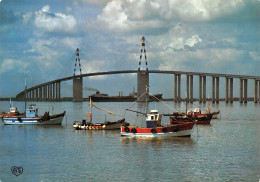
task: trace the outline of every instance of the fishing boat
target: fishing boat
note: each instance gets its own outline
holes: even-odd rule
[[[146,127],[126,126],[121,126],[121,136],[130,137],[190,137],[195,122],[183,122],[181,121],[177,123],[172,123],[174,124],[164,126],[161,123],[162,114],[158,114],[158,110],[151,110],[149,114],[147,114],[146,121]]]
[[[195,122],[192,121],[188,122],[183,122],[181,121],[167,125],[162,125],[162,122],[161,122],[163,114],[159,114],[157,110],[151,110],[150,113],[147,113],[147,108],[145,113],[139,112],[140,111],[135,111],[128,109],[125,110],[136,112],[145,116],[146,118],[146,127],[129,126],[125,126],[125,125],[121,126],[121,136],[126,137],[190,137]],[[146,97],[144,98],[148,98],[149,94],[146,88]],[[146,109],[147,107],[147,99],[146,100]]]
[[[45,112],[43,116],[38,116],[38,108],[34,105],[30,105],[28,109],[26,109],[26,114],[22,116],[17,115],[11,116],[4,116],[2,119],[3,123],[6,125],[61,125],[62,123],[63,118],[66,112],[65,110],[63,113],[57,114],[49,114],[49,112]]]
[[[114,130],[118,129],[119,130],[122,124],[126,124],[125,125],[128,123],[125,123],[125,118],[109,111],[99,107],[95,105],[91,98],[90,99],[90,111],[91,112],[87,113],[87,117],[91,118],[90,119],[88,123],[85,118],[84,120],[83,118],[82,122],[76,121],[73,124],[73,128],[74,126],[75,130]],[[95,108],[106,112],[112,115],[122,118],[116,121],[110,122],[112,121],[107,121],[100,123],[93,123],[92,120],[92,107],[96,107]]]
[[[24,116],[24,113],[19,113],[19,110],[18,112],[17,107],[10,107],[10,112],[6,113],[4,112],[0,114],[0,118],[6,117],[10,117],[21,116],[19,117]]]
[[[25,98],[25,114],[20,114],[15,107],[11,107],[11,99],[10,102],[10,113],[8,114],[3,114],[1,118],[4,125],[61,125],[62,123],[63,118],[65,115],[66,111],[62,112],[64,113],[56,114],[50,114],[49,112],[45,112],[43,116],[38,116],[38,108],[34,105],[33,104],[31,105],[27,108],[27,104],[26,93],[27,88],[26,79],[25,82],[25,94],[24,92]]]
[[[202,115],[200,108],[197,108],[193,111],[187,111],[186,113],[182,112],[175,112],[172,114],[167,114],[167,116],[170,116],[170,123],[173,124],[181,122],[179,121],[186,122],[196,121],[196,124],[210,124],[212,118],[212,114],[208,113],[203,113]]]

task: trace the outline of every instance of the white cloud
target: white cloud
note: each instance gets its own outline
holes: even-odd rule
[[[1,65],[0,66],[0,74],[6,73],[7,72],[14,71],[15,73],[19,72],[28,72],[28,70],[26,71],[27,67],[28,69],[29,64],[29,63],[24,62],[20,60],[8,59],[4,59]]]
[[[87,61],[88,60],[81,60],[82,63],[82,61],[85,63],[81,65],[82,67],[82,71],[83,75],[85,73],[90,73],[106,71],[105,68],[105,62],[101,60]],[[102,76],[97,76],[89,77],[89,79],[94,80],[103,80],[107,79],[107,76],[105,75],[100,75]]]
[[[243,0],[232,0],[228,1],[218,0],[213,1],[211,0],[171,0],[167,1],[153,0],[131,0],[126,1],[122,0],[117,0],[108,2],[97,19],[102,26],[106,26],[109,30],[125,31],[127,32],[135,30],[153,29],[164,28],[169,27],[171,23],[175,21],[196,22],[200,22],[213,20],[222,16],[231,14],[231,13],[236,11],[244,5]]]
[[[77,23],[76,19],[73,15],[60,13],[53,13],[50,11],[50,7],[51,6],[47,5],[40,10],[34,13],[30,12],[23,15],[23,23],[26,24],[30,21],[33,21],[33,24],[38,28],[38,32],[39,30],[49,32],[59,32],[74,33],[77,31],[76,26],[77,28]],[[68,7],[66,11],[69,11]]]
[[[187,40],[186,39],[185,45],[189,46],[190,47],[194,47],[195,44],[196,46],[196,44],[201,42],[202,41],[198,35],[196,34],[197,35],[193,35],[192,37]]]

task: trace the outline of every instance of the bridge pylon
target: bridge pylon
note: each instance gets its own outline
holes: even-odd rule
[[[73,102],[79,102],[83,101],[83,91],[82,93],[83,84],[82,79],[84,79],[80,76],[77,76],[75,75],[77,63],[78,61],[79,65],[80,75],[82,75],[81,71],[81,67],[79,55],[79,48],[77,48],[76,52],[75,65],[74,69],[73,84]]]
[[[146,53],[145,44],[145,37],[143,36],[141,40],[141,50],[140,55],[139,66],[137,74],[137,98],[139,98],[138,101],[143,102],[146,100],[144,93],[146,92],[146,90],[147,88],[149,93],[149,77],[148,66]],[[144,53],[145,65],[145,70],[141,69],[142,60],[143,56]],[[149,101],[149,97],[148,96],[147,101]]]

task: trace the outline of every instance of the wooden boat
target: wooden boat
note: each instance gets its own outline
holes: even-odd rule
[[[91,118],[90,119],[89,123],[88,121],[87,123],[85,119],[82,120],[82,122],[76,121],[73,124],[73,128],[74,126],[75,130],[113,130],[117,129],[119,130],[122,124],[126,124],[125,122],[125,118],[109,111],[98,107],[95,105],[91,98],[90,99],[90,113],[87,113],[87,117]],[[122,119],[113,122],[107,121],[106,121],[102,123],[93,123],[92,120],[92,107],[94,107],[98,109],[106,112],[112,115],[121,117]]]
[[[191,133],[195,122],[183,122],[181,121],[177,123],[172,123],[169,125],[162,125],[161,120],[163,115],[158,113],[158,110],[151,110],[150,113],[147,113],[147,108],[145,113],[128,109],[126,110],[136,112],[145,116],[146,118],[146,127],[126,126],[121,126],[121,136],[126,137],[187,137],[191,136]],[[146,98],[151,95],[152,94],[149,94],[147,90],[146,88],[145,97]],[[146,100],[146,109],[147,107],[147,98]],[[143,97],[143,95],[139,97]]]
[[[57,114],[49,114],[49,112],[44,112],[46,113],[42,116],[38,116],[38,108],[35,107],[35,105],[31,105],[27,110],[26,108],[26,115],[25,115],[21,117],[16,115],[12,116],[4,116],[2,119],[3,123],[6,125],[61,125],[62,123],[63,118],[66,112],[65,110],[63,113]]]

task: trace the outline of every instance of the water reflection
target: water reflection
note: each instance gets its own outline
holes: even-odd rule
[[[121,137],[121,145],[126,146],[129,144],[134,144],[149,145],[160,148],[171,147],[175,146],[174,147],[174,148],[179,147],[193,147],[196,143],[193,138],[187,137],[177,137],[159,138],[143,138],[125,137]]]

